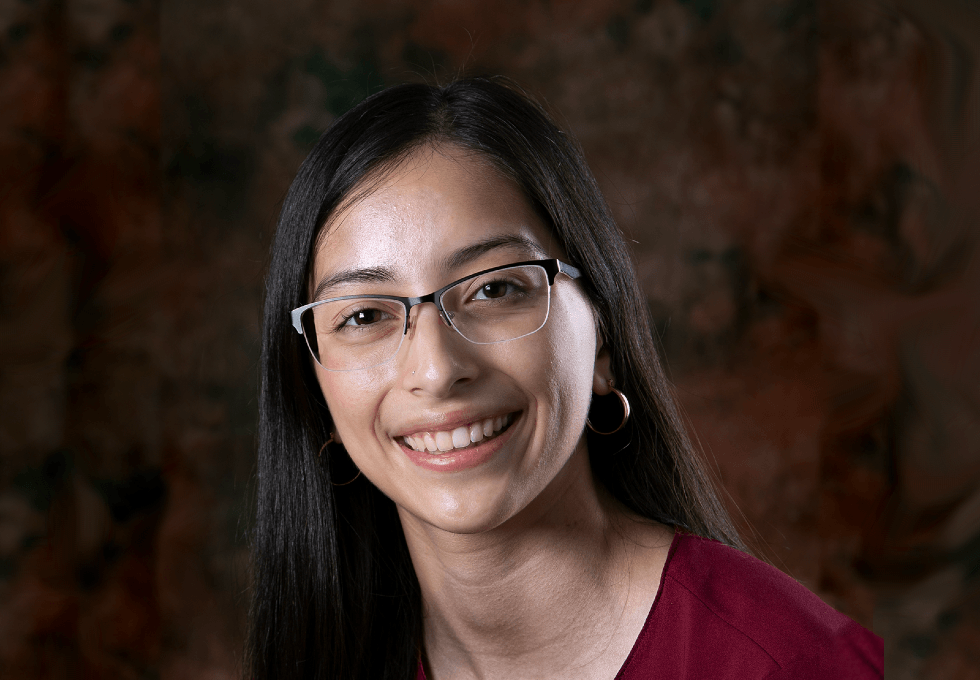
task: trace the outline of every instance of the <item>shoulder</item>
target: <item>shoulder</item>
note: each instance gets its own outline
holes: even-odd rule
[[[747,554],[711,540],[680,533],[674,541],[654,608],[634,651],[638,668],[658,668],[658,673],[683,667],[684,673],[672,670],[662,677],[764,678],[768,680],[847,677],[860,679],[883,678],[883,645],[881,639],[832,608],[795,580],[775,568]]]
[[[868,677],[881,676],[883,648],[881,640],[846,616],[838,612],[794,579],[772,566],[750,555],[712,540],[681,534],[677,539],[665,576],[684,596],[692,598],[708,617],[716,619],[734,634],[739,634],[766,654],[781,669],[789,669],[800,663],[823,665],[851,672],[866,667]]]
[[[715,615],[729,622],[774,651],[798,638],[814,642],[825,642],[857,625],[849,618],[835,610],[797,581],[776,568],[748,554],[715,541],[688,535],[680,535],[665,576],[696,598]]]

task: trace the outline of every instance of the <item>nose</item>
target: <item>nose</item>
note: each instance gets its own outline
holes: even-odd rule
[[[401,370],[404,387],[410,391],[428,394],[437,398],[444,398],[450,395],[455,387],[475,379],[478,374],[478,366],[473,355],[474,346],[455,331],[440,314],[434,304],[425,303],[415,306],[410,312],[408,336],[403,343],[408,345],[402,364]]]

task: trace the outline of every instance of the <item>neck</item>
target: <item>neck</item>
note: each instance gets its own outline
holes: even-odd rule
[[[477,534],[451,534],[401,512],[402,522],[422,593],[425,610],[425,646],[430,666],[454,677],[549,677],[572,677],[567,668],[583,670],[618,648],[610,643],[627,628],[638,633],[659,584],[660,569],[656,571],[652,595],[648,584],[631,590],[633,562],[638,549],[648,550],[651,526],[630,519],[620,505],[597,488],[588,469],[587,454],[573,456],[568,465],[585,468],[568,470],[523,510],[496,528]],[[636,634],[627,633],[624,659]],[[664,546],[664,536],[658,533],[659,546]]]

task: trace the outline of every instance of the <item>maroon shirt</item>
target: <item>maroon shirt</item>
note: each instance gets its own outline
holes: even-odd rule
[[[883,679],[883,640],[829,606],[795,580],[755,558],[714,541],[678,532],[673,539],[657,596],[643,628],[615,680],[724,680],[840,680]],[[417,680],[426,680],[420,664]]]

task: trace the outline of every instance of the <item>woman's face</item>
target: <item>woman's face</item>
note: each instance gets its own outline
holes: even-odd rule
[[[496,344],[474,345],[442,322],[433,303],[412,308],[409,331],[393,359],[372,368],[338,373],[314,367],[339,438],[362,473],[398,506],[403,521],[416,521],[457,534],[489,530],[519,515],[536,499],[558,498],[588,475],[583,429],[597,372],[600,386],[608,375],[606,352],[597,352],[596,320],[589,301],[578,283],[559,273],[551,292],[551,308],[545,327],[525,337]],[[313,291],[324,280],[342,273],[345,281],[320,292],[317,299],[354,295],[422,296],[477,271],[521,261],[564,257],[548,231],[517,186],[482,159],[451,146],[418,149],[361,198],[331,217],[314,260]],[[462,429],[493,434],[460,449]],[[451,451],[418,452],[430,438],[438,450],[453,444]]]

